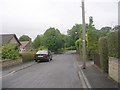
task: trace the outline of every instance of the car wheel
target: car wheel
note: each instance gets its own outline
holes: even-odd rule
[[[48,63],[50,60],[51,59],[48,59]]]
[[[37,59],[37,63],[40,63],[39,59],[38,61]]]
[[[37,60],[34,61],[37,62]]]

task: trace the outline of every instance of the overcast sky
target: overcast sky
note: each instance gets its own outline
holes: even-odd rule
[[[66,34],[68,29],[71,29],[73,25],[82,23],[82,17],[81,0],[0,0],[0,14],[2,17],[0,20],[0,28],[2,29],[1,33],[13,33],[17,35],[17,37],[18,37],[24,34],[29,35],[33,40],[38,34],[42,34],[50,27],[54,27],[59,29],[61,33],[62,33]],[[85,7],[86,23],[88,23],[89,17],[92,16],[93,16],[94,22],[96,28],[99,29],[104,26],[111,26],[113,27],[118,24],[118,1],[120,0],[85,0]]]

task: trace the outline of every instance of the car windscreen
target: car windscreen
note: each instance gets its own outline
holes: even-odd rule
[[[48,54],[48,51],[39,51],[35,54]]]

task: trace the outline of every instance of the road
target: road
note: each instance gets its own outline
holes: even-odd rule
[[[34,65],[31,66],[14,73],[6,76],[2,78],[2,82],[3,88],[82,88],[82,85],[80,80],[78,74],[77,60],[75,54],[72,54],[72,52],[67,52],[67,53],[55,55],[53,58],[53,60],[49,62],[44,62],[38,63],[34,62]]]

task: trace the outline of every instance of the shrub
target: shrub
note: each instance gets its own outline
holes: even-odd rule
[[[107,39],[106,37],[101,37],[99,40],[99,47],[100,61],[101,67],[104,72],[108,73],[108,52]]]
[[[26,62],[33,61],[33,55],[36,53],[32,51],[30,52],[31,51],[27,52],[21,54],[23,62]]]
[[[6,44],[6,45],[2,47],[2,59],[15,59],[19,58],[20,54],[19,55],[19,51],[16,45],[12,44]]]
[[[109,56],[111,57],[120,58],[120,51],[119,53],[120,49],[120,39],[117,38],[120,38],[120,30],[118,31],[112,32],[107,35],[108,46]],[[119,43],[119,44],[118,45],[118,43]]]
[[[79,54],[83,53],[82,52],[82,39],[81,38],[79,39],[75,42],[76,49]]]

